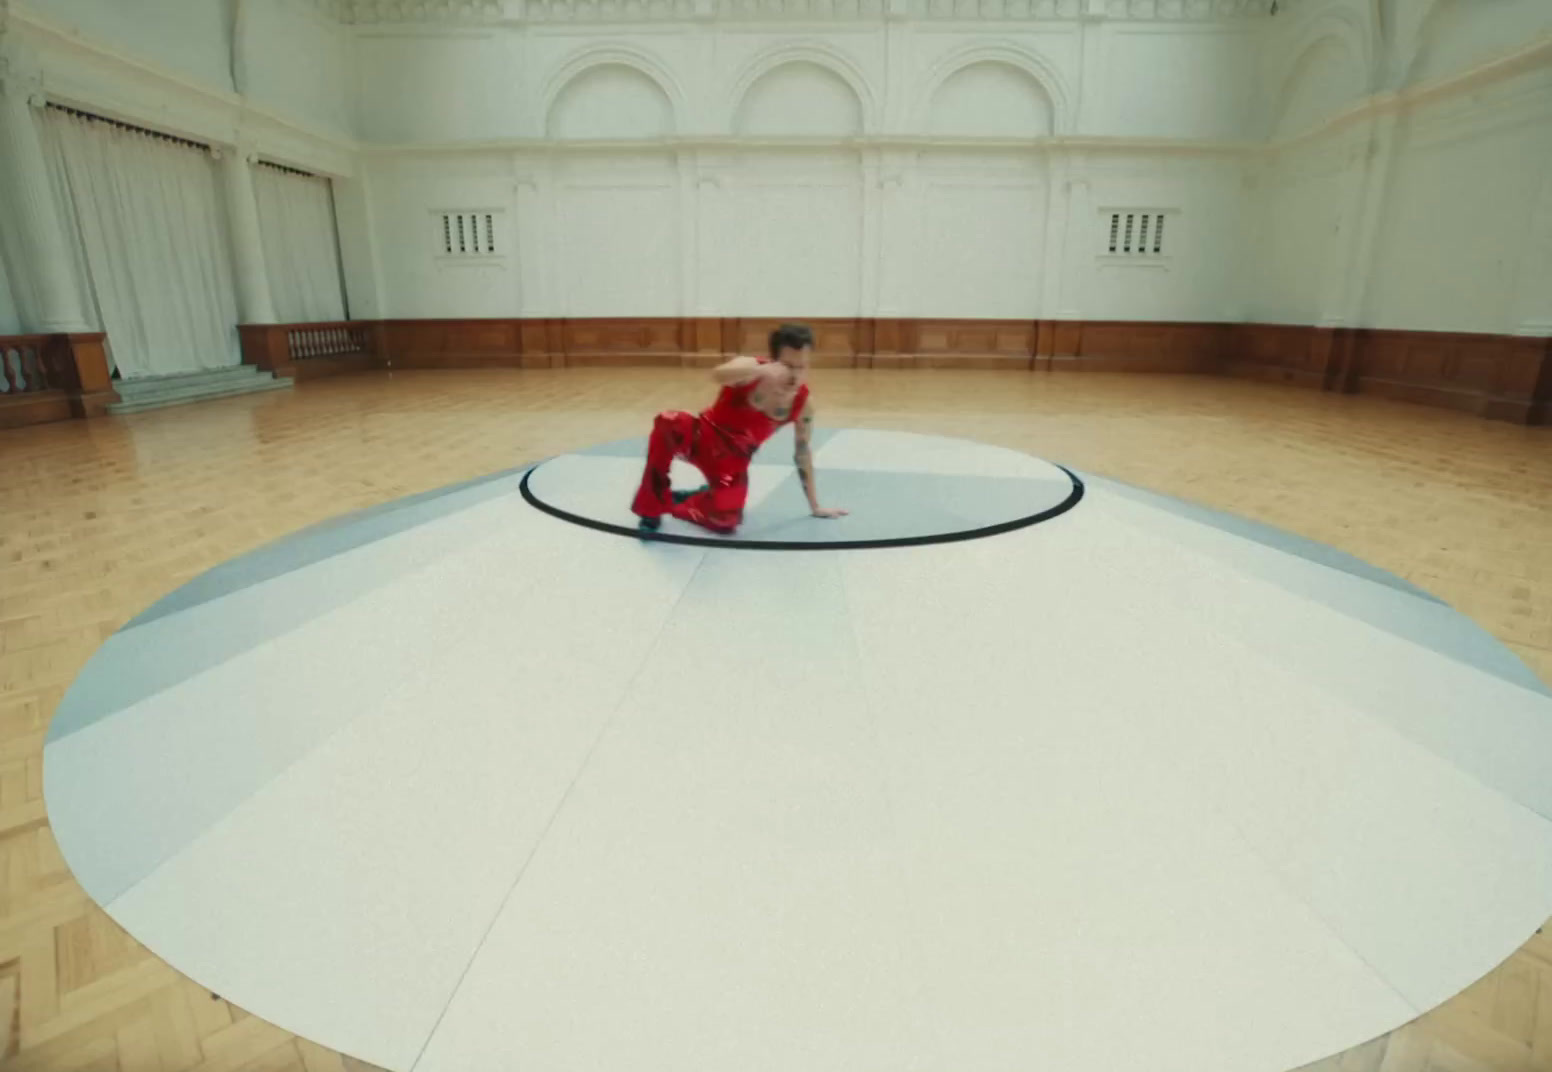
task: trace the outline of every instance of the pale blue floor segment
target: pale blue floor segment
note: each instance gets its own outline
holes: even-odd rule
[[[554,523],[525,507],[514,523],[490,522],[509,538],[489,538],[401,578],[134,704],[117,708],[78,731],[46,743],[45,791],[50,817],[69,865],[85,889],[101,902],[117,896],[200,836],[280,773],[355,719],[379,717],[409,682],[436,677],[444,658],[474,630],[498,627],[532,588],[585,547],[574,532],[556,533]],[[106,695],[122,664],[92,662],[84,673],[104,676]],[[279,596],[278,590],[265,586],[256,591]]]
[[[1095,495],[1115,494],[1127,506],[1135,523],[1318,603],[1506,680],[1541,693],[1549,693],[1548,687],[1513,653],[1488,632],[1432,596],[1387,573],[1328,547],[1320,555],[1321,545],[1205,509],[1181,509],[1179,502],[1100,479],[1093,482]],[[1279,536],[1288,547],[1272,542]]]
[[[821,547],[830,543],[876,544],[955,539],[986,530],[1010,528],[1039,519],[1068,505],[1078,493],[1072,478],[1058,467],[1004,450],[933,437],[852,430],[815,435],[815,477],[820,505],[848,510],[848,515],[835,519],[813,518],[795,467],[790,466],[791,432],[776,436],[755,457],[751,470],[748,505],[734,538],[742,544],[767,542]],[[527,489],[537,501],[573,519],[634,531],[638,519],[630,510],[643,470],[632,461],[645,455],[645,439],[614,443],[552,459],[534,467]],[[715,534],[668,517],[662,531],[668,535],[716,539]],[[701,481],[693,465],[676,462],[676,488],[694,491]]]
[[[423,503],[413,512],[374,514],[352,527],[340,527],[321,539],[303,537],[257,552],[252,569],[234,568],[183,601],[170,596],[163,612],[111,637],[85,672],[70,686],[48,728],[48,740],[61,739],[109,715],[175,685],[466,548],[529,509],[519,498],[502,500],[493,493],[474,500],[455,497]],[[447,508],[439,513],[428,513],[443,502]]]
[[[514,495],[525,468],[498,473],[378,505],[310,526],[211,570],[162,598],[123,627],[128,629],[302,567],[496,498]]]
[[[1284,553],[1301,557],[1425,599],[1436,600],[1434,596],[1402,579],[1337,549],[1271,526],[1126,484],[1114,479],[1075,471],[1086,484],[1105,489],[1169,513],[1232,533]]]
[[[754,459],[758,464],[789,464],[792,459],[795,443],[795,436],[792,427],[788,426],[779,430],[761,446]],[[577,454],[640,459],[644,465],[648,440],[646,434],[638,437],[614,441],[572,452]],[[839,429],[820,427],[812,432],[812,446],[816,451],[831,440],[839,433]],[[646,425],[650,429],[651,421],[647,420]]]
[[[678,545],[576,524],[534,507],[520,483],[628,527],[645,439],[606,444],[332,520],[220,567],[163,600],[97,652],[67,694],[44,745],[44,797],[59,850],[81,886],[128,933],[179,971],[280,1027],[395,1072],[646,1066],[688,1072],[787,1066],[817,1072],[918,1065],[918,1072],[1002,1072],[1011,1066],[1101,1072],[1303,1067],[1399,1027],[1483,977],[1552,914],[1552,697],[1476,624],[1387,573],[1295,536],[1098,477],[1065,513],[984,538],[908,543],[919,535],[965,535],[1060,503],[1077,488],[1062,468],[1001,447],[907,433],[825,428],[815,457],[821,501],[853,511],[836,522],[808,518],[785,430],[755,458],[744,539],[909,542],[905,545],[804,551]]]
[[[751,514],[738,532],[739,538],[777,541],[800,540],[807,542],[850,541],[884,542],[949,536],[1015,522],[1053,508],[1072,490],[1050,485],[1012,478],[947,476],[934,474],[825,470],[815,475],[821,504],[849,509],[847,517],[836,519],[812,518],[800,480],[794,475],[781,482]]]

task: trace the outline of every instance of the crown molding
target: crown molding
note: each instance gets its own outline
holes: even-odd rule
[[[999,22],[1025,20],[1184,22],[1236,20],[1269,15],[1272,0],[299,0],[325,11],[337,10],[340,21],[355,25],[411,24],[484,26],[547,23],[627,24],[706,21],[745,22],[892,20]]]
[[[507,16],[507,5],[501,0],[306,0],[312,4],[334,8],[340,21],[348,24],[419,23],[488,24],[503,21]]]
[[[1520,49],[1491,59],[1475,68],[1428,83],[1406,87],[1398,91],[1387,91],[1362,98],[1311,128],[1267,143],[1268,150],[1275,153],[1298,151],[1365,123],[1390,115],[1411,113],[1467,95],[1486,92],[1507,81],[1552,65],[1552,33],[1543,35]],[[1514,96],[1534,104],[1547,96],[1546,86],[1530,86]],[[1481,125],[1482,117],[1474,114],[1471,121]]]
[[[793,151],[850,151],[860,153],[872,150],[995,152],[1040,155],[1055,153],[1164,153],[1185,156],[1243,156],[1256,154],[1265,147],[1260,143],[1225,140],[1156,139],[1151,138],[1063,136],[1038,138],[956,137],[899,134],[844,138],[705,136],[682,136],[653,139],[567,140],[540,138],[514,138],[452,143],[361,143],[357,150],[364,156],[472,155],[498,153],[530,153],[551,156],[651,153],[668,154],[699,151],[719,151],[732,154],[776,150]]]

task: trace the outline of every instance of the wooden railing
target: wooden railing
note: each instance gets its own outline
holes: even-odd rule
[[[327,357],[370,353],[372,348],[372,332],[367,324],[356,322],[337,322],[320,324],[294,325],[287,328],[288,349],[293,360],[305,360],[318,357]]]
[[[101,332],[68,334],[0,336],[0,429],[80,417],[95,417],[104,414],[117,397],[108,367],[104,336]]]
[[[380,326],[376,322],[347,321],[339,322],[283,324],[248,324],[239,326],[244,362],[280,376],[297,377],[368,368],[378,364],[381,355]]]
[[[35,394],[55,389],[48,371],[47,355],[50,337],[43,335],[22,335],[18,336],[0,336],[0,397],[10,398],[26,394]]]

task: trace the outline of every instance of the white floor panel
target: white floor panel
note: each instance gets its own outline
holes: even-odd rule
[[[614,713],[701,556],[695,549],[647,549],[586,532],[576,547],[520,596],[527,613],[427,642],[438,644],[434,672],[406,682],[369,718],[357,720],[266,788],[197,842],[109,907],[114,918],[172,958],[182,970],[244,1008],[261,1008],[272,1022],[388,1069],[409,1069],[606,721]],[[616,613],[600,619],[590,610],[607,596]],[[396,612],[412,618],[421,608],[411,601]],[[257,948],[270,952],[261,964],[250,962]]]
[[[578,516],[603,519],[619,525],[634,526],[637,520],[630,507],[642,479],[644,460],[600,455],[560,455],[536,468],[530,478],[530,489],[541,501]],[[749,487],[746,508],[754,511],[774,487],[793,476],[794,470],[790,464],[754,464],[749,467]],[[677,459],[670,471],[677,489],[692,490],[703,485],[706,480],[697,468]]]
[[[1451,998],[1501,962],[1552,913],[1552,698],[1505,677],[1497,655],[1429,602],[1427,630],[1402,617],[1411,595],[1185,521],[1158,505],[1092,488],[1068,511],[998,536],[916,546],[799,552],[678,546],[571,525],[512,496],[443,527],[464,537],[451,555],[429,554],[432,530],[372,553],[401,575],[364,574],[360,552],[333,579],[325,559],[306,575],[352,591],[298,626],[264,599],[294,594],[295,576],[173,614],[213,629],[246,606],[285,626],[273,637],[47,744],[44,788],[62,851],[90,894],[156,955],[259,1017],[395,1072],[1287,1072],[1378,1037]],[[1057,466],[1008,451],[904,434],[840,431],[819,450],[818,469],[845,470],[920,522],[925,511],[902,472],[973,499],[966,476],[1068,479]],[[545,500],[626,524],[642,461],[609,448],[544,462]],[[785,458],[754,470],[754,498],[793,476]],[[95,698],[151,680],[117,673],[106,659]],[[459,528],[472,515],[493,527],[477,540]]]
[[[1547,772],[1547,757],[1552,755],[1552,699],[1353,618],[1273,584],[1219,566],[1213,558],[1151,535],[1138,524],[1101,526],[1103,501],[1083,519],[1109,550],[1109,560],[1137,599],[1148,599],[1173,621],[1185,614],[1242,643],[1336,697],[1343,698],[1544,817],[1552,819],[1552,781]]]
[[[1138,744],[1129,728],[1133,704],[1157,704],[1159,681],[1106,674],[1103,646],[1115,613],[1084,602],[1087,563],[1039,528],[1010,537],[1027,572],[1003,558],[995,590],[970,582],[976,547],[955,548],[946,572],[942,555],[874,556],[848,574],[848,590],[870,680],[891,727],[881,746],[894,777],[900,835],[911,845],[912,891],[932,958],[926,969],[954,1068],[1007,1068],[1016,1054],[1038,1052],[1065,1069],[1290,1068],[1366,1040],[1375,1020],[1409,1020],[1413,1009],[1286,888],[1190,780],[1179,778],[1168,754]],[[948,580],[912,629],[898,628],[901,600],[919,566]],[[1000,606],[1060,608],[1060,614],[1024,616],[1023,658],[1011,661]],[[982,683],[1000,654],[1008,687],[991,692]],[[912,653],[939,652],[930,664]]]
[[[433,560],[403,575],[395,585],[379,588],[47,746],[44,778],[50,818],[64,856],[84,888],[100,902],[110,901],[339,727],[379,711],[408,680],[433,672],[436,643],[484,615],[504,612],[527,581],[518,577],[516,590],[489,583],[517,555],[536,565],[576,543],[576,530],[513,505],[508,521],[457,556]]]
[[[1187,606],[1223,609],[1234,597],[1202,590],[1203,577],[1183,567],[1173,548],[1140,534],[1124,539],[1097,535],[1094,552],[1110,563],[1131,607],[1126,623],[1111,628],[1129,643],[1128,669],[1138,679],[1170,681],[1169,720],[1138,716],[1139,744],[1174,756],[1181,779],[1207,790],[1299,896],[1419,1009],[1432,1008],[1498,964],[1545,920],[1552,897],[1552,824],[1397,728],[1394,710],[1351,701],[1310,675],[1287,670],[1289,646],[1317,638],[1332,647],[1331,662],[1363,646],[1346,640],[1347,619],[1313,621],[1270,651],[1251,643],[1248,620],[1227,628],[1211,613],[1182,613]],[[1376,653],[1393,643],[1386,633],[1363,638],[1379,666],[1404,666],[1416,655],[1417,673],[1395,675],[1388,700],[1412,712],[1435,703],[1436,673],[1473,675],[1480,695],[1518,694],[1552,715],[1552,705],[1532,694],[1399,641],[1402,651]],[[1298,596],[1267,586],[1248,601],[1268,623],[1286,620],[1292,607],[1320,615]],[[1440,706],[1434,709],[1454,717],[1473,709]],[[1207,671],[1188,677],[1181,668],[1195,666]],[[1514,738],[1500,739],[1506,755]]]
[[[875,430],[841,430],[815,452],[814,459],[817,472],[827,469],[910,472],[972,477],[996,477],[1050,480],[1066,486],[1068,478],[1057,466],[1023,452],[962,440],[955,440],[910,433]]]
[[[834,559],[713,551],[663,636],[662,643],[469,973],[418,1070],[522,1068],[826,1070],[939,1068],[902,915],[904,892],[869,714],[857,687]]]

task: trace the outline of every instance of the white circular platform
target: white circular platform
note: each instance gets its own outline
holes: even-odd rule
[[[851,511],[843,520],[813,518],[794,463],[794,432],[785,427],[757,453],[751,465],[745,518],[734,536],[719,535],[672,517],[663,517],[660,530],[645,537],[661,541],[765,549],[806,550],[869,548],[980,538],[1047,520],[1078,504],[1083,486],[1066,470],[1029,454],[968,441],[892,431],[821,430],[815,434],[813,456],[821,502]],[[641,539],[630,505],[643,476],[647,440],[643,436],[553,458],[535,467],[521,486],[526,499],[540,509],[573,523]],[[674,486],[690,491],[704,485],[703,475],[687,462],[674,462]]]
[[[177,591],[109,640],[61,703],[45,749],[45,796],[60,848],[85,889],[132,935],[184,973],[264,1019],[369,1062],[407,1072],[671,1069],[675,1072],[1054,1069],[1063,1072],[1279,1072],[1382,1035],[1455,995],[1508,957],[1552,912],[1552,697],[1508,651],[1448,607],[1345,554],[1081,472],[1083,501],[1045,523],[953,543],[790,554],[626,539],[555,518],[524,500],[517,470],[329,523],[228,564]]]

